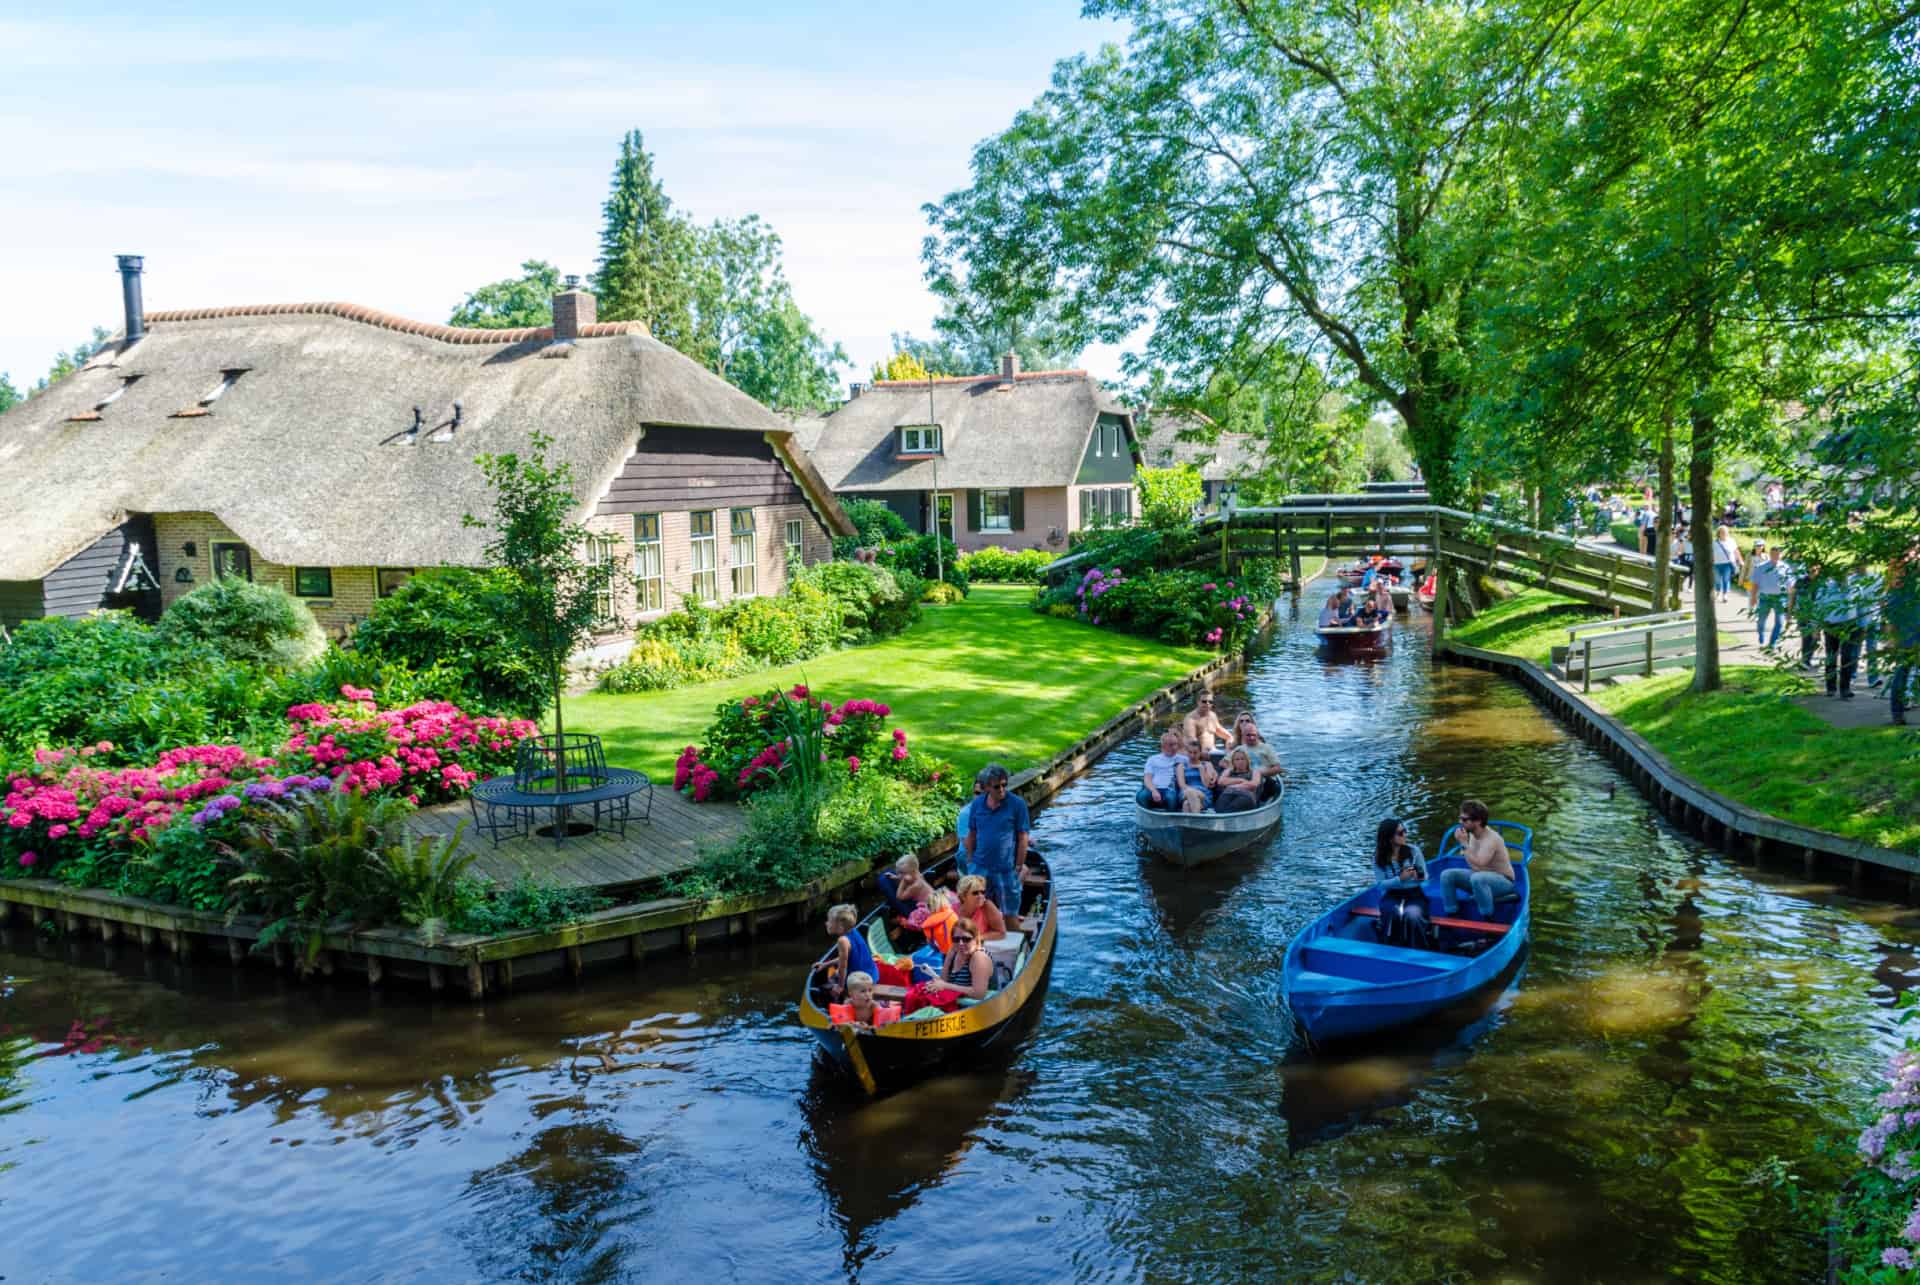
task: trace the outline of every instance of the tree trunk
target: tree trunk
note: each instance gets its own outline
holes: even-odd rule
[[[1696,654],[1692,690],[1703,693],[1719,690],[1722,684],[1718,645],[1715,597],[1711,570],[1713,563],[1713,507],[1712,472],[1717,425],[1713,415],[1698,409],[1690,412],[1692,435],[1689,463],[1689,495],[1692,514],[1691,542],[1694,558],[1694,607],[1696,614]]]
[[[1675,507],[1675,444],[1671,420],[1663,420],[1658,479],[1658,524],[1656,530],[1654,585],[1652,611],[1659,612],[1677,605],[1677,587],[1672,584],[1673,533],[1672,518]]]

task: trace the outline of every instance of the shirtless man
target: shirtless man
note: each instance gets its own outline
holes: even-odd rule
[[[1195,708],[1183,720],[1182,730],[1184,740],[1189,743],[1197,741],[1203,755],[1210,755],[1218,749],[1230,748],[1234,743],[1233,733],[1219,720],[1214,708],[1214,698],[1211,692],[1203,690],[1198,695]]]
[[[1460,896],[1470,893],[1480,918],[1491,918],[1496,898],[1515,892],[1514,871],[1504,839],[1488,826],[1489,811],[1479,800],[1467,799],[1461,804],[1458,815],[1459,825],[1455,833],[1467,864],[1465,868],[1451,868],[1442,872],[1441,887],[1445,915],[1454,916],[1460,913],[1457,903]]]

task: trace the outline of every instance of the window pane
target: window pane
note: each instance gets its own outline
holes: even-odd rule
[[[297,596],[329,598],[333,596],[331,569],[322,567],[295,567],[295,592]]]
[[[751,533],[755,530],[754,515],[752,509],[734,509],[730,511],[731,521],[731,530],[733,534]]]
[[[377,590],[380,598],[392,596],[414,575],[413,568],[380,568],[377,572]]]
[[[732,590],[735,596],[749,596],[756,592],[757,576],[757,562],[753,532],[749,529],[743,533],[734,535],[731,540],[730,553]]]
[[[1011,531],[1011,499],[1009,490],[989,490],[982,492],[982,529],[988,531]]]
[[[634,519],[634,575],[636,582],[636,609],[644,613],[664,609],[663,555],[659,514],[637,514]]]
[[[691,593],[698,601],[714,601],[718,599],[717,576],[717,544],[714,532],[714,515],[712,511],[698,511],[690,514]]]
[[[249,547],[239,543],[214,543],[211,548],[213,574],[216,579],[231,576],[252,580],[251,557]]]
[[[796,519],[790,519],[785,524],[785,543],[789,552],[797,557],[803,553],[803,525],[801,521]]]

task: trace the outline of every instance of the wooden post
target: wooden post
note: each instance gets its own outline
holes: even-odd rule
[[[577,980],[583,972],[583,958],[581,948],[577,945],[570,945],[565,948],[565,956],[570,975]]]
[[[1303,588],[1301,559],[1296,528],[1290,521],[1287,525],[1287,540],[1292,580],[1296,590]],[[1280,519],[1276,515],[1276,530]]]
[[[368,985],[372,988],[380,987],[384,974],[384,966],[383,961],[379,956],[370,954],[366,958]]]
[[[1818,855],[1815,849],[1808,847],[1803,847],[1803,872],[1805,877],[1812,878],[1817,874],[1818,866]]]
[[[1449,582],[1443,557],[1442,537],[1443,529],[1441,516],[1436,512],[1432,521],[1432,531],[1433,555],[1429,569],[1435,580],[1435,597],[1432,606],[1433,621],[1432,632],[1434,648],[1437,652],[1443,643],[1449,599]]]
[[[467,965],[466,972],[466,986],[468,994],[471,999],[478,1000],[484,996],[486,987],[483,969],[478,961],[474,960]]]
[[[1592,638],[1590,634],[1583,642],[1582,685],[1583,694],[1591,691],[1592,653]]]
[[[1644,664],[1645,676],[1650,678],[1654,671],[1654,662],[1655,642],[1653,629],[1650,625],[1645,631]]]
[[[430,991],[437,994],[444,988],[445,982],[444,970],[440,964],[429,964],[427,972]]]
[[[511,991],[514,984],[514,977],[512,959],[502,959],[497,962],[495,968],[495,979],[496,987],[503,992]]]
[[[240,938],[234,937],[226,938],[228,956],[231,964],[237,967],[243,964],[247,953],[245,944]]]

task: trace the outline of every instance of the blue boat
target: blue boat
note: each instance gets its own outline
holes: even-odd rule
[[[1439,931],[1438,949],[1424,949],[1382,944],[1375,929],[1381,913],[1382,889],[1377,885],[1362,891],[1308,925],[1289,943],[1284,962],[1284,986],[1293,1014],[1315,1043],[1358,1036],[1412,1022],[1445,1008],[1498,979],[1524,949],[1529,925],[1531,829],[1516,822],[1491,820],[1506,841],[1515,870],[1516,895],[1496,903],[1491,919],[1445,917],[1440,888],[1441,872],[1466,865],[1451,832],[1438,858],[1429,863],[1429,879],[1425,885],[1430,919]]]

